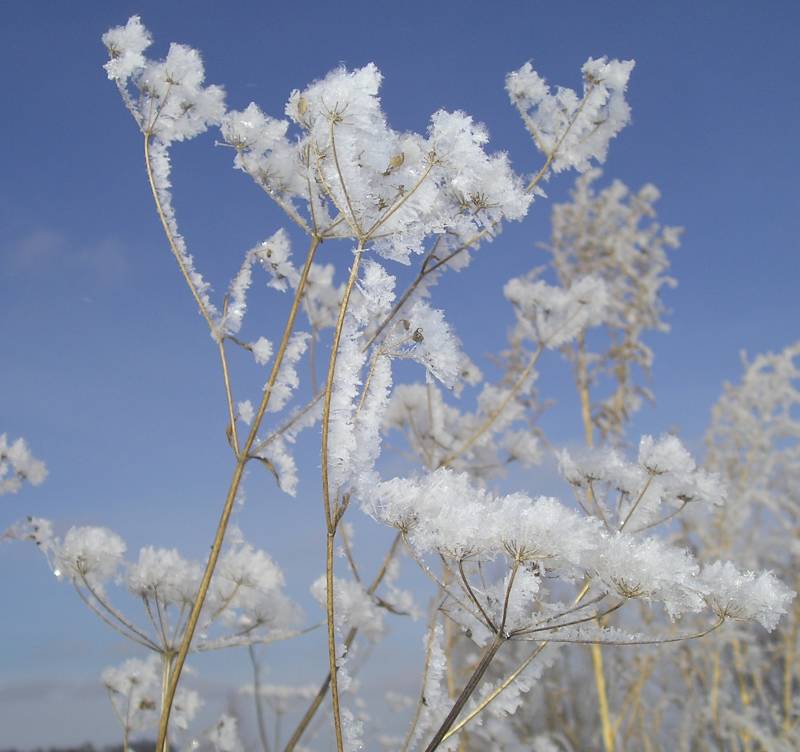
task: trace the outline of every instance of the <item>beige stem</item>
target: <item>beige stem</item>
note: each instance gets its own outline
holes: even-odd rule
[[[337,673],[334,613],[334,553],[336,532],[341,516],[339,509],[334,509],[331,499],[329,480],[329,448],[330,414],[334,379],[339,347],[350,298],[356,281],[363,249],[360,244],[355,254],[349,277],[339,309],[338,318],[334,334],[323,398],[321,459],[322,465],[322,485],[323,501],[326,523],[326,608],[332,713],[338,752],[343,752],[343,739]]]

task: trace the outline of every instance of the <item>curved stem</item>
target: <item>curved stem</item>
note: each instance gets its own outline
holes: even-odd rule
[[[341,516],[338,509],[334,509],[331,501],[329,471],[329,449],[330,415],[336,365],[340,343],[350,299],[357,277],[363,248],[360,243],[356,250],[349,277],[339,309],[338,318],[334,334],[323,398],[322,435],[321,457],[322,465],[322,485],[323,501],[326,523],[326,607],[332,712],[338,752],[342,752],[343,744],[337,674],[334,611],[334,552],[336,532]]]
[[[216,326],[206,305],[192,280],[181,251],[178,246],[164,211],[160,195],[154,177],[150,152],[151,133],[147,130],[144,135],[144,151],[147,176],[158,215],[171,250],[178,264],[180,270],[200,310],[212,333],[216,332]]]
[[[619,529],[622,532],[635,512],[650,486],[655,475],[651,472],[636,499],[632,505],[621,525]]]
[[[336,145],[335,136],[335,119],[331,117],[330,126],[330,135],[333,158],[337,174],[344,197],[352,219],[352,226],[359,238],[364,237],[353,207],[340,166]]]
[[[123,629],[121,625],[113,621],[95,606],[90,599],[89,600],[76,583],[73,583],[77,593],[85,605],[106,624],[126,638],[148,649],[158,652],[159,648],[156,644],[148,639],[144,641],[135,634],[128,633]]]
[[[139,628],[124,616],[120,611],[104,600],[88,580],[84,574],[81,574],[81,578],[84,585],[89,592],[101,607],[118,621],[122,625],[154,649],[159,650],[157,645],[143,630]],[[76,588],[80,594],[80,590],[76,585]]]

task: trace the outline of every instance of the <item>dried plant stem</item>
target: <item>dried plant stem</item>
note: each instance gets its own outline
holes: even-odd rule
[[[170,683],[173,665],[174,653],[171,651],[161,652],[162,674],[161,707],[164,708],[168,697],[168,690]],[[165,733],[163,741],[160,741],[156,748],[157,752],[169,752],[170,747],[169,742],[168,733]]]
[[[720,728],[719,701],[721,677],[721,656],[722,648],[718,646],[714,652],[712,659],[712,671],[710,693],[710,706],[711,716],[715,732],[719,736]]]
[[[306,712],[287,743],[284,752],[293,752],[317,712],[329,689],[331,681],[330,671],[324,680]],[[399,545],[402,540],[402,533],[397,533],[384,559],[381,567],[367,590],[368,594],[373,595],[387,574],[389,565],[396,554]],[[357,628],[351,628],[346,637],[344,643],[345,653],[349,649],[357,635]]]
[[[287,319],[280,344],[256,415],[252,423],[250,431],[238,456],[201,582],[189,615],[172,671],[159,725],[158,750],[162,747],[166,738],[172,704],[181,674],[220,553],[225,534],[246,465],[269,403],[292,332],[302,296],[314,256],[320,240],[313,236],[306,258]]]
[[[800,607],[796,600],[793,612],[791,625],[787,629],[784,649],[783,684],[783,733],[787,737],[792,728],[793,689],[796,653],[796,647],[800,625]]]
[[[615,744],[615,734],[610,711],[604,671],[602,649],[599,644],[591,644],[590,649],[600,717],[603,743],[605,752],[614,752]],[[594,438],[588,375],[584,339],[582,335],[578,340],[576,368],[577,384],[580,398],[581,414],[587,447],[591,448],[594,444]],[[600,509],[598,502],[596,506]]]
[[[230,442],[236,456],[238,459],[240,451],[239,449],[238,432],[236,426],[236,421],[230,377],[227,359],[224,344],[224,339],[220,339],[218,343],[218,348],[222,367],[228,413]]]
[[[652,658],[648,658],[644,662],[639,671],[639,675],[629,688],[621,704],[622,710],[618,713],[613,725],[615,740],[628,714],[635,719],[636,714],[640,709],[643,689],[652,672],[654,662]]]
[[[437,749],[456,720],[462,709],[476,689],[499,649],[507,639],[502,632],[498,632],[485,650],[479,662],[453,706],[426,748],[424,752],[432,752]]]
[[[257,722],[258,733],[262,748],[262,752],[270,752],[270,747],[267,734],[261,697],[260,666],[258,662],[254,647],[251,643],[248,647],[248,653],[251,661],[253,672],[253,679],[254,699]]]
[[[456,724],[443,736],[443,742],[458,732],[479,714],[517,679],[518,677],[547,646],[547,642],[543,642],[496,688],[488,695],[469,713]]]
[[[751,699],[744,672],[744,659],[740,641],[735,637],[732,642],[734,662],[734,669],[737,681],[740,699],[743,709],[746,710],[751,704]],[[741,729],[740,734],[743,750],[743,752],[749,752],[751,748],[751,738],[750,733],[745,729]]]
[[[561,146],[585,107],[585,106],[597,83],[593,82],[587,87],[582,99],[565,129],[559,137],[552,150],[547,154],[546,161],[527,186],[527,191],[532,191],[545,176],[548,172]],[[533,137],[538,147],[541,149],[541,143],[537,132],[533,128],[527,115],[524,111],[518,108],[522,117]]]
[[[601,727],[603,742],[606,752],[613,752],[615,734],[611,719],[604,673],[603,659],[601,646],[593,643],[590,647],[594,676],[598,700],[598,706],[601,722]]]
[[[430,665],[430,661],[436,630],[436,624],[438,617],[438,607],[433,603],[431,610],[431,614],[428,625],[428,633],[426,641],[424,660],[419,694],[415,709],[415,711],[401,747],[400,752],[407,752],[415,731],[418,724],[422,709],[426,702],[425,697],[426,686]],[[448,694],[455,700],[455,689],[450,678],[449,663],[448,665],[448,691],[452,685],[453,692]]]
[[[457,724],[451,728],[443,738],[443,741],[459,731],[478,715],[506,689],[507,689],[537,656],[544,650],[548,643],[545,641],[540,644],[512,673],[475,708]],[[590,587],[590,582],[587,581],[577,595],[574,601],[574,605],[579,604],[584,598],[588,592]]]
[[[337,673],[334,613],[334,552],[336,531],[345,507],[331,501],[329,478],[329,451],[330,413],[337,357],[347,311],[351,295],[357,278],[363,247],[360,243],[355,252],[352,266],[340,305],[336,327],[334,333],[326,380],[323,392],[322,443],[321,449],[323,502],[326,522],[326,608],[332,713],[338,752],[343,752],[343,739]]]
[[[455,626],[451,620],[445,619],[443,624],[444,636],[443,645],[446,664],[446,677],[448,696],[451,700],[455,700],[457,696],[456,677],[456,668],[453,655],[453,650],[457,635]],[[445,566],[443,571],[442,578],[445,585],[448,585],[452,577],[452,573],[449,566]],[[426,667],[428,660],[427,652],[429,652],[429,646],[426,650]],[[430,394],[430,388],[427,393]],[[419,707],[417,713],[419,713]]]

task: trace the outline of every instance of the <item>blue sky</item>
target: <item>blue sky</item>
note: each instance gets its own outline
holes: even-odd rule
[[[123,533],[133,550],[145,543],[180,546],[199,557],[209,542],[231,466],[223,437],[224,413],[215,352],[168,254],[146,185],[138,133],[104,72],[100,33],[137,12],[155,36],[158,56],[175,40],[202,50],[209,81],[226,85],[229,106],[241,108],[252,99],[277,116],[288,94],[341,62],[354,67],[375,60],[385,76],[381,98],[395,128],[422,130],[435,108],[463,109],[488,124],[494,148],[507,150],[521,173],[536,170],[539,158],[503,90],[504,75],[530,58],[550,82],[579,86],[579,67],[589,55],[637,59],[630,87],[633,122],[613,143],[604,174],[635,187],[652,180],[664,193],[658,209],[663,222],[687,228],[672,267],[680,286],[667,294],[672,332],[649,339],[657,354],[652,384],[658,403],[638,416],[633,433],[677,429],[697,447],[723,381],[739,378],[739,351],[778,350],[798,337],[800,279],[797,124],[800,118],[796,65],[799,6],[794,3],[463,2],[456,3],[60,2],[7,3],[0,33],[3,165],[0,175],[0,291],[5,339],[0,381],[0,432],[25,436],[52,473],[45,485],[2,500],[0,528],[29,513],[54,518],[60,524],[103,524]],[[83,609],[66,585],[56,583],[34,550],[18,545],[0,547],[0,597],[6,606],[0,626],[0,745],[115,739],[115,726],[95,679],[100,669],[130,653]],[[175,148],[175,208],[199,267],[220,291],[238,267],[242,252],[283,225],[283,218],[209,137]],[[529,217],[478,254],[470,270],[442,281],[436,298],[476,359],[501,347],[512,316],[500,293],[503,281],[544,261],[534,244],[548,237],[549,201],[564,199],[573,177],[564,174],[547,185],[552,199],[537,201]],[[323,551],[313,432],[302,449],[308,475],[296,500],[286,501],[257,473],[248,479],[248,503],[238,516],[250,539],[270,550],[286,570],[291,589],[317,618],[303,589],[320,570]],[[217,709],[227,687],[248,676],[245,657],[232,655],[202,667]],[[575,420],[552,425],[557,440],[579,437],[577,415],[559,365],[543,365],[543,384]],[[279,680],[282,665],[296,668],[298,680],[315,680],[322,664],[277,653],[271,680]],[[364,524],[359,531],[366,560],[380,555],[384,533]],[[257,394],[259,374],[241,361],[241,399]],[[287,301],[272,297],[263,311],[265,322],[281,315]],[[310,638],[303,649],[322,660],[321,638]],[[537,491],[536,474],[514,479]],[[419,632],[399,625],[396,642]]]

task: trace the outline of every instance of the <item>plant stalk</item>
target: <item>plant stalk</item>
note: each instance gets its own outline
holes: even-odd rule
[[[224,538],[250,452],[254,444],[275,385],[294,325],[302,295],[316,250],[320,242],[319,237],[314,237],[311,242],[295,293],[278,350],[259,407],[244,445],[238,456],[201,582],[189,615],[172,671],[160,720],[157,749],[161,749],[165,743],[171,710],[174,697],[181,674],[221,550]]]

